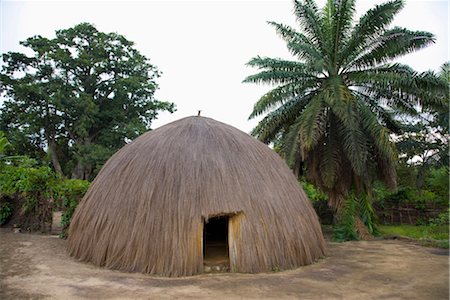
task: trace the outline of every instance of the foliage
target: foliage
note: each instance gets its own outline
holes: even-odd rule
[[[339,223],[335,226],[333,234],[333,238],[338,241],[357,240],[358,236],[356,229],[355,220],[357,213],[357,200],[351,196],[346,199],[341,211],[341,217],[340,215]]]
[[[8,219],[12,214],[13,209],[12,208],[11,204],[8,202],[0,202],[0,225],[3,225]]]
[[[2,159],[5,151],[6,151],[7,146],[9,146],[9,142],[2,131],[0,131],[0,159]]]
[[[59,202],[58,204],[63,211],[61,223],[63,230],[61,237],[67,237],[67,230],[70,225],[71,218],[79,202],[86,192],[90,185],[88,181],[83,180],[71,179],[61,181],[58,185],[55,186],[55,196]]]
[[[313,0],[295,1],[294,14],[300,26],[300,32],[289,26],[273,22],[269,23],[286,42],[289,50],[297,60],[276,59],[258,56],[251,59],[247,65],[260,69],[259,73],[247,77],[243,82],[273,84],[277,86],[261,97],[254,107],[250,118],[266,115],[251,133],[265,143],[274,142],[291,167],[304,166],[309,180],[328,195],[330,203],[342,216],[342,226],[353,225],[346,216],[363,208],[370,214],[369,204],[350,200],[349,193],[356,193],[360,200],[370,194],[374,180],[379,179],[392,189],[396,186],[395,164],[397,160],[397,151],[391,133],[401,134],[402,130],[398,120],[398,116],[414,116],[418,114],[417,107],[421,106],[426,111],[444,107],[448,94],[448,83],[433,72],[418,73],[408,66],[389,62],[408,53],[418,50],[434,42],[434,35],[423,31],[412,31],[401,27],[388,28],[391,22],[404,5],[402,0],[394,0],[376,6],[365,13],[355,24],[353,20],[355,13],[355,0],[328,0],[323,9],[319,9]],[[349,231],[347,236],[352,239],[353,233]]]
[[[367,226],[367,229],[370,234],[378,234],[377,221],[375,211],[372,204],[372,199],[371,199],[367,196],[363,197],[361,197],[360,196],[358,205],[359,209],[359,218],[360,216],[362,222]]]
[[[439,214],[437,218],[430,219],[429,221],[429,225],[432,226],[449,226],[449,222],[450,208],[448,210]]]
[[[425,183],[425,188],[435,193],[442,203],[447,203],[449,199],[449,167],[442,167],[438,169],[434,169],[430,170],[429,174],[426,178]]]
[[[13,196],[16,194],[21,194],[26,200],[23,207],[24,213],[36,212],[41,204],[49,199],[53,198],[53,187],[57,182],[58,179],[55,173],[48,167],[37,167],[28,165],[28,163],[24,163],[18,166],[6,166],[2,172],[0,172],[0,191],[7,196]]]
[[[63,215],[62,224],[65,230],[70,223],[71,217],[77,205],[89,186],[89,182],[82,180],[65,179],[57,175],[48,166],[36,166],[36,162],[29,160],[22,160],[18,165],[10,164],[5,166],[0,172],[0,193],[12,197],[16,196],[21,197],[24,201],[22,207],[22,214],[34,216],[38,223],[34,225],[41,230],[45,231],[53,210],[63,210]]]
[[[301,186],[312,203],[315,203],[321,201],[326,201],[328,200],[327,195],[322,192],[313,185],[305,180],[301,180],[300,182]]]
[[[82,23],[71,28],[56,31],[56,37],[51,39],[40,36],[31,37],[20,44],[32,51],[32,56],[14,52],[3,54],[3,65],[0,74],[0,86],[5,100],[0,116],[0,129],[6,131],[15,152],[42,159],[47,155],[56,172],[82,179],[92,178],[107,158],[130,139],[137,137],[149,128],[159,111],[174,111],[174,104],[154,99],[154,93],[158,87],[155,81],[160,75],[158,69],[144,56],[135,49],[133,43],[117,33],[105,33],[98,31],[92,24]]]
[[[362,229],[357,227],[358,219],[365,226],[364,231],[367,231],[370,235],[375,235],[379,233],[376,224],[376,217],[371,198],[367,196],[357,196],[353,193],[346,199],[342,209],[339,221],[335,226],[333,235],[334,239],[338,241],[355,240],[359,239],[362,234],[357,231]]]
[[[398,169],[399,179],[399,186],[397,190],[393,191],[388,191],[382,184],[378,183],[375,185],[373,197],[379,206],[408,205],[415,207],[417,209],[423,209],[431,207],[448,207],[449,191],[449,186],[448,182],[449,174],[449,167],[433,168],[427,171],[425,182],[421,189],[418,189],[415,183],[415,178],[420,166],[400,164]],[[427,224],[427,219],[422,221]]]
[[[300,183],[301,186],[305,192],[307,196],[311,202],[317,214],[322,225],[329,225],[333,224],[334,218],[333,210],[328,206],[328,196],[318,189],[312,184],[305,180],[305,178],[301,178]]]
[[[372,196],[374,200],[374,202],[377,202],[383,204],[386,199],[388,199],[393,192],[393,191],[387,188],[383,183],[379,181],[375,181],[373,185],[372,194]]]

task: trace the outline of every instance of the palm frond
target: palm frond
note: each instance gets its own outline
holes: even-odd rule
[[[301,80],[305,78],[311,78],[311,77],[301,73],[295,71],[277,70],[265,70],[253,75],[249,76],[242,81],[245,83],[256,83],[263,84],[261,83],[272,84],[285,84],[294,82],[298,80]]]
[[[396,161],[391,161],[381,156],[377,155],[375,156],[377,173],[379,179],[386,184],[386,186],[393,190],[395,189],[397,185],[396,166]]]
[[[330,108],[332,113],[335,114],[338,119],[334,126],[338,126],[339,130],[338,129],[342,142],[344,151],[350,162],[355,173],[361,176],[364,172],[366,163],[368,158],[367,139],[364,133],[361,129],[360,120],[358,114],[355,97],[345,86],[341,86],[340,89],[341,98],[347,100],[343,101],[336,101],[336,97],[333,97],[334,93],[325,97],[325,102]]]
[[[299,114],[312,98],[314,94],[310,93],[302,97],[297,97],[287,102],[282,106],[270,113],[262,120],[258,124],[252,131],[251,134],[256,137],[260,140],[265,143],[272,141],[282,128],[286,127],[286,124],[292,124]]]
[[[394,0],[376,6],[372,9],[368,10],[359,20],[353,29],[349,39],[338,55],[339,56],[338,61],[341,65],[345,65],[359,55],[361,50],[362,50],[375,38],[382,34],[387,26],[391,23],[395,16],[404,6],[404,2],[401,0]]]
[[[338,59],[339,49],[342,48],[342,43],[348,38],[352,23],[354,13],[355,13],[355,0],[343,0],[341,1],[332,1],[336,7],[336,12],[333,16],[332,35],[332,45],[333,52],[332,59],[337,70],[338,66]]]
[[[389,108],[386,108],[382,105],[380,105],[380,99],[374,98],[367,95],[357,90],[352,92],[362,101],[363,101],[365,105],[369,106],[371,111],[375,113],[381,125],[385,126],[389,130],[393,133],[400,134],[404,129],[402,123],[395,119],[396,116],[400,115],[400,113],[396,111]]]
[[[305,156],[305,153],[315,146],[323,134],[325,129],[323,120],[324,116],[324,103],[322,98],[320,94],[314,96],[302,112],[298,120],[300,124],[298,133],[301,149],[302,156]]]
[[[390,138],[390,133],[388,129],[380,124],[380,122],[376,114],[369,109],[364,102],[360,98],[359,105],[359,113],[361,117],[361,124],[365,131],[369,133],[372,142],[387,160],[393,161],[397,158],[397,154],[395,149],[395,145]]]
[[[300,116],[294,122],[288,129],[283,139],[283,152],[285,155],[285,159],[289,166],[292,166],[298,156],[301,156],[300,150],[299,135],[300,125],[301,127]]]
[[[377,39],[362,52],[363,54],[352,61],[349,65],[353,68],[363,69],[372,66],[374,66],[385,63],[391,60],[426,47],[435,41],[434,35],[428,32],[422,31],[411,31],[405,28],[395,27],[395,28],[385,31],[385,33]]]
[[[307,80],[300,80],[280,86],[270,91],[261,97],[255,105],[251,114],[249,117],[249,120],[253,118],[269,111],[278,106],[283,104],[299,95],[304,95],[313,90],[313,88],[317,86],[317,81],[312,79]]]
[[[342,157],[343,155],[341,147],[340,139],[339,135],[335,126],[330,126],[326,136],[322,145],[318,147],[318,150],[321,154],[321,160],[319,166],[321,176],[323,184],[326,188],[332,189],[339,177],[342,170]],[[330,113],[330,124],[334,124],[334,115]]]
[[[417,75],[415,78],[415,84],[417,88],[416,94],[417,93],[420,100],[420,104],[425,107],[431,107],[435,109],[443,109],[448,111],[449,99],[449,91],[450,93],[448,78],[446,81],[444,77],[437,76],[434,72],[430,71],[426,71]]]
[[[409,67],[401,64],[393,64],[370,69],[370,70],[350,72],[346,74],[349,84],[358,87],[367,94],[374,98],[382,99],[387,101],[389,105],[400,108],[405,112],[416,114],[417,112],[415,105],[421,104],[427,106],[442,107],[447,103],[448,87],[445,81],[441,80],[432,72],[417,73]]]
[[[317,45],[305,35],[296,31],[296,30],[289,26],[281,24],[274,22],[267,22],[274,27],[278,34],[286,41],[289,51],[293,54],[297,56],[302,59],[313,60],[323,60],[321,53],[317,49]]]
[[[317,6],[313,0],[306,0],[302,2],[295,1],[294,6],[294,13],[301,27],[310,41],[315,45],[321,50],[324,50],[323,40],[324,42],[323,34],[321,26],[321,20],[319,16],[319,12]]]

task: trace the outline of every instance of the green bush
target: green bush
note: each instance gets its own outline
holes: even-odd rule
[[[325,194],[319,190],[312,184],[304,180],[301,180],[300,183],[303,189],[308,197],[311,201],[313,203],[321,201],[328,201],[328,198],[326,194]]]
[[[53,172],[49,167],[43,166],[37,167],[32,160],[25,159],[18,165],[5,165],[0,172],[0,192],[5,195],[13,197],[18,196],[24,199],[22,207],[23,213],[33,216],[38,220],[39,225],[35,224],[39,229],[45,231],[47,225],[51,219],[51,212],[54,210],[63,210],[62,223],[64,230],[69,226],[72,215],[79,201],[83,196],[89,186],[89,181],[66,179],[62,178]]]
[[[74,212],[79,202],[86,192],[89,187],[90,183],[88,181],[75,179],[67,179],[60,182],[55,188],[55,197],[59,200],[58,207],[63,211],[61,223],[63,227],[63,231],[61,235],[63,238],[67,237],[67,230],[70,224],[71,219]]]
[[[435,201],[444,204],[448,205],[449,193],[449,167],[441,167],[443,168],[434,169],[430,170],[429,174],[425,180],[425,184],[426,188],[434,193],[436,197]]]
[[[449,221],[450,209],[448,209],[448,210],[439,214],[437,218],[433,218],[429,220],[429,224],[432,226],[449,226]]]
[[[13,210],[11,204],[8,202],[3,202],[1,203],[0,204],[0,225],[3,225],[8,219],[12,214]]]
[[[379,206],[383,207],[386,205],[400,205],[405,204],[410,205],[418,209],[424,209],[430,206],[448,206],[449,192],[449,185],[448,181],[449,171],[449,167],[434,168],[426,172],[425,177],[425,183],[419,190],[416,186],[417,166],[401,166],[398,170],[398,189],[393,192],[388,191],[381,183],[375,183],[373,191],[373,197]]]
[[[46,202],[53,197],[53,191],[52,187],[57,183],[58,178],[54,172],[48,167],[38,167],[30,166],[30,161],[26,161],[18,166],[10,165],[5,166],[0,175],[0,191],[4,194],[10,196],[17,194],[21,195],[26,200],[22,207],[25,213],[36,212]]]

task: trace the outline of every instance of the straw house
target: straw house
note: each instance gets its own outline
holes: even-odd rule
[[[325,245],[317,215],[295,177],[281,158],[266,145],[233,127],[206,117],[187,117],[146,133],[121,149],[107,161],[76,210],[69,230],[68,247],[69,253],[80,260],[118,270],[173,276],[183,276],[202,273],[209,256],[213,261],[216,254],[226,259],[230,271],[255,273],[280,269],[290,269],[309,264],[324,255]]]

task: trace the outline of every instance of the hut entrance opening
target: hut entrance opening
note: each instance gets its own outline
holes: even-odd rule
[[[203,254],[204,268],[205,272],[224,272],[228,271],[230,266],[229,255],[228,234],[229,216],[212,217],[204,221],[203,240]]]

